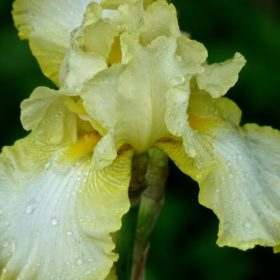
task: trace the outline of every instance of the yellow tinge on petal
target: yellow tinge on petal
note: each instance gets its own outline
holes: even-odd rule
[[[70,159],[73,163],[74,162],[83,157],[87,155],[91,155],[93,152],[94,148],[100,139],[99,135],[95,133],[90,133],[92,134],[87,134],[82,137],[76,142],[70,145],[66,152],[66,156],[69,161]]]
[[[0,278],[4,280],[15,279],[70,279],[74,277],[78,279],[91,279],[104,280],[118,257],[113,251],[115,247],[111,234],[119,229],[121,225],[121,218],[129,209],[128,187],[130,179],[131,161],[131,152],[121,153],[111,166],[99,171],[94,171],[89,157],[83,157],[72,163],[62,162],[58,159],[64,154],[65,146],[51,145],[32,134],[26,138],[19,141],[12,147],[5,147],[0,157],[0,247]],[[109,279],[114,279],[114,274],[111,274]]]
[[[193,136],[196,142],[196,148],[200,146],[198,156],[192,157],[183,154],[184,150],[180,142],[161,141],[157,144],[170,156],[181,170],[200,183],[199,203],[213,210],[219,219],[218,246],[232,246],[244,250],[251,248],[257,245],[272,246],[277,252],[280,242],[280,216],[278,204],[280,197],[280,179],[279,175],[280,165],[280,132],[268,127],[260,127],[256,125],[247,125],[239,127],[241,113],[238,107],[228,99],[223,98],[213,99],[205,92],[194,90],[191,94],[188,112],[190,125],[193,131]]]
[[[74,113],[78,115],[85,115],[87,114],[86,110],[85,110],[81,99],[80,99],[76,102],[71,98],[67,98],[64,103],[70,112]]]
[[[114,39],[114,41],[111,47],[111,50],[109,55],[107,59],[107,64],[110,65],[118,63],[121,63],[122,59],[122,53],[120,43],[120,37],[118,36],[117,35]]]

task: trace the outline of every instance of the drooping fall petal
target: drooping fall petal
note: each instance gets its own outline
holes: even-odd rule
[[[1,250],[0,255],[1,279],[74,279],[105,279],[117,258],[117,254],[113,252],[115,246],[110,234],[119,230],[121,223],[121,218],[129,209],[128,188],[130,178],[131,152],[124,152],[108,167],[99,171],[93,171],[91,160],[90,156],[85,156],[74,162],[65,160],[73,147],[51,145],[32,135],[18,142],[12,147],[5,147],[0,157],[0,218],[0,240]]]
[[[280,244],[280,178],[279,174],[280,168],[280,132],[268,127],[260,127],[256,125],[246,125],[242,128],[238,127],[240,119],[240,110],[231,102],[225,98],[213,100],[205,93],[194,93],[190,100],[189,121],[195,133],[197,144],[206,143],[200,151],[202,160],[198,164],[195,157],[191,158],[185,152],[181,142],[168,141],[159,143],[160,147],[165,150],[181,170],[199,182],[200,189],[199,200],[201,204],[213,210],[219,219],[218,246],[232,246],[244,250],[254,247],[255,245],[276,246]]]

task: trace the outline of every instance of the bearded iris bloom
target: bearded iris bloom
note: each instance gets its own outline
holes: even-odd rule
[[[183,172],[198,182],[200,187],[199,202],[213,211],[220,220],[217,245],[235,247],[245,250],[257,245],[272,246],[276,252],[280,245],[280,216],[278,211],[280,194],[280,133],[272,128],[249,124],[239,127],[241,112],[236,104],[223,96],[237,81],[239,72],[246,62],[243,56],[237,52],[233,58],[221,63],[207,65],[207,51],[201,43],[192,40],[179,30],[175,7],[162,0],[153,1],[135,0],[107,0],[101,1],[77,0],[16,0],[13,15],[20,37],[29,40],[30,46],[43,71],[57,86],[58,90],[41,87],[35,89],[30,98],[23,101],[21,118],[24,128],[31,132],[27,137],[18,141],[11,147],[5,147],[0,157],[0,255],[1,279],[116,279],[113,265],[118,259],[112,234],[120,230],[122,217],[130,208],[128,189],[131,178],[132,157],[156,148],[163,150]]]

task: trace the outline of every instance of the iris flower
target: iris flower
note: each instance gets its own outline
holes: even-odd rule
[[[116,279],[112,268],[118,257],[113,236],[121,227],[121,219],[130,207],[128,192],[131,175],[132,158],[155,148],[163,150],[180,170],[198,182],[200,187],[199,203],[213,210],[219,220],[218,245],[235,247],[244,250],[260,245],[273,247],[276,252],[280,245],[280,132],[270,127],[261,127],[255,124],[240,125],[241,111],[235,103],[223,96],[237,81],[239,72],[246,62],[243,56],[237,52],[231,59],[221,63],[207,64],[207,50],[203,45],[180,31],[174,6],[163,0],[105,0],[101,2],[88,0],[15,0],[13,16],[21,38],[29,40],[31,49],[45,75],[55,83],[58,89],[39,87],[21,104],[21,119],[23,127],[31,133],[10,147],[4,147],[0,157],[0,266],[1,280],[14,279]]]

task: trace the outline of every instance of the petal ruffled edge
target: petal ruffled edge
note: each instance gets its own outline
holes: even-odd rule
[[[75,277],[82,279],[105,279],[118,255],[113,252],[115,246],[112,240],[111,233],[116,232],[121,227],[121,218],[129,209],[128,189],[131,173],[131,163],[132,151],[122,152],[111,165],[104,169],[97,171],[93,171],[90,158],[86,156],[74,164],[59,161],[64,151],[64,147],[50,146],[31,134],[26,138],[18,141],[14,146],[5,148],[0,156],[1,173],[0,186],[0,200],[5,202],[0,204],[0,214],[1,218],[0,227],[0,243],[4,249],[0,251],[1,269],[1,279],[29,278],[44,279],[54,278],[59,279],[68,279]],[[110,273],[110,279],[114,279],[114,273]]]
[[[225,61],[221,63],[217,63],[209,65],[204,65],[204,72],[200,74],[196,75],[197,84],[200,89],[208,92],[213,98],[217,98],[222,96],[226,94],[229,89],[234,86],[238,79],[238,75],[241,69],[242,69],[246,62],[245,58],[239,53],[236,53],[233,58]]]
[[[45,75],[48,77],[57,85],[59,84],[59,69],[70,43],[70,33],[81,24],[86,7],[90,0],[77,1],[73,0],[66,1],[56,0],[42,1],[44,0],[16,0],[13,5],[13,16],[15,24],[19,32],[20,38],[29,40],[33,55],[36,57]]]

